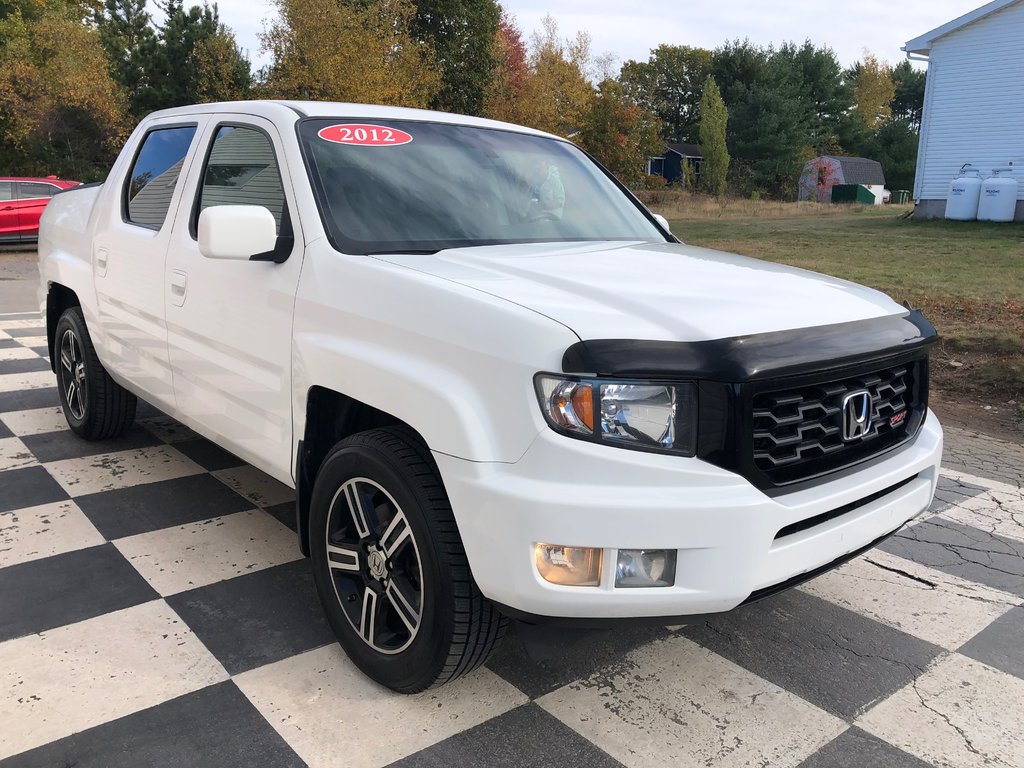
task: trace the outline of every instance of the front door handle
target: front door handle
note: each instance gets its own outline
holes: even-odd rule
[[[14,210],[14,206],[7,206],[3,208],[1,210],[5,211]]]
[[[176,306],[182,306],[185,300],[187,289],[187,274],[179,270],[172,270],[170,278],[170,285],[172,304]]]

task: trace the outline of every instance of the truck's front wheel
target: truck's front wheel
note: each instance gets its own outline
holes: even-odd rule
[[[325,459],[315,481],[310,510],[310,543],[316,588],[338,640],[350,658],[368,676],[393,690],[411,694],[449,681],[482,665],[504,631],[507,621],[480,592],[473,580],[445,490],[429,451],[411,430],[398,427],[367,431],[342,440]]]
[[[134,420],[137,404],[136,397],[115,382],[103,367],[97,356],[80,309],[72,306],[63,312],[56,325],[53,349],[60,401],[69,427],[79,436],[88,440],[100,440],[119,436],[130,427]]]

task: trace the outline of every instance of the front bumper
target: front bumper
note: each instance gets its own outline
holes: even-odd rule
[[[835,562],[894,531],[929,507],[934,492],[942,450],[942,429],[931,411],[914,441],[856,471],[786,495],[768,497],[742,477],[699,460],[622,450],[562,437],[549,430],[541,433],[522,459],[513,464],[476,463],[435,453],[456,517],[475,580],[487,598],[522,613],[546,617],[594,619],[696,615],[732,610],[753,594]],[[604,548],[602,583],[596,587],[566,587],[544,582],[534,567],[533,548],[536,542]],[[671,587],[615,589],[614,574],[618,549],[677,549],[676,583]],[[844,508],[844,514],[778,538],[783,528]]]

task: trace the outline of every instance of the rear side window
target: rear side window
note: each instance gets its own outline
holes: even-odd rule
[[[183,163],[196,131],[196,125],[154,129],[146,135],[128,177],[125,192],[125,219],[130,222],[158,230],[164,222]]]
[[[0,181],[0,201],[9,201],[13,199],[13,186],[11,182]]]
[[[32,182],[18,182],[20,199],[35,199],[52,197],[58,191],[55,186],[49,184]]]
[[[266,207],[273,215],[277,224],[277,233],[281,235],[281,226],[285,208],[285,198],[277,161],[271,141],[266,134],[254,128],[235,126],[220,126],[214,136],[203,173],[198,202],[192,227],[195,233],[199,214],[207,207],[222,205],[256,205]]]

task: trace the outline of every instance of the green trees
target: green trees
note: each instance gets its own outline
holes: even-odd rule
[[[699,114],[699,140],[704,153],[700,181],[702,188],[712,194],[720,196],[725,192],[727,174],[730,158],[726,143],[728,114],[714,77],[708,76],[702,91]]]
[[[440,110],[473,115],[482,115],[486,93],[491,81],[496,63],[493,41],[499,27],[500,8],[495,0],[414,0],[416,13],[410,29],[414,38],[430,46],[441,81],[439,89],[431,101],[431,107]]]
[[[251,85],[250,64],[239,50],[232,32],[220,22],[216,6],[205,5],[185,8],[181,0],[165,0],[157,6],[166,14],[162,26],[155,27],[144,0],[104,0],[102,9],[95,12],[95,24],[109,63],[109,71],[124,93],[130,114],[137,119],[152,111],[192,103],[247,98]]]
[[[662,135],[668,142],[693,142],[697,140],[698,114],[701,92],[711,69],[712,53],[706,49],[676,45],[660,45],[652,51],[647,63],[631,60],[623,64],[619,78],[628,96],[659,118],[663,127]]]

